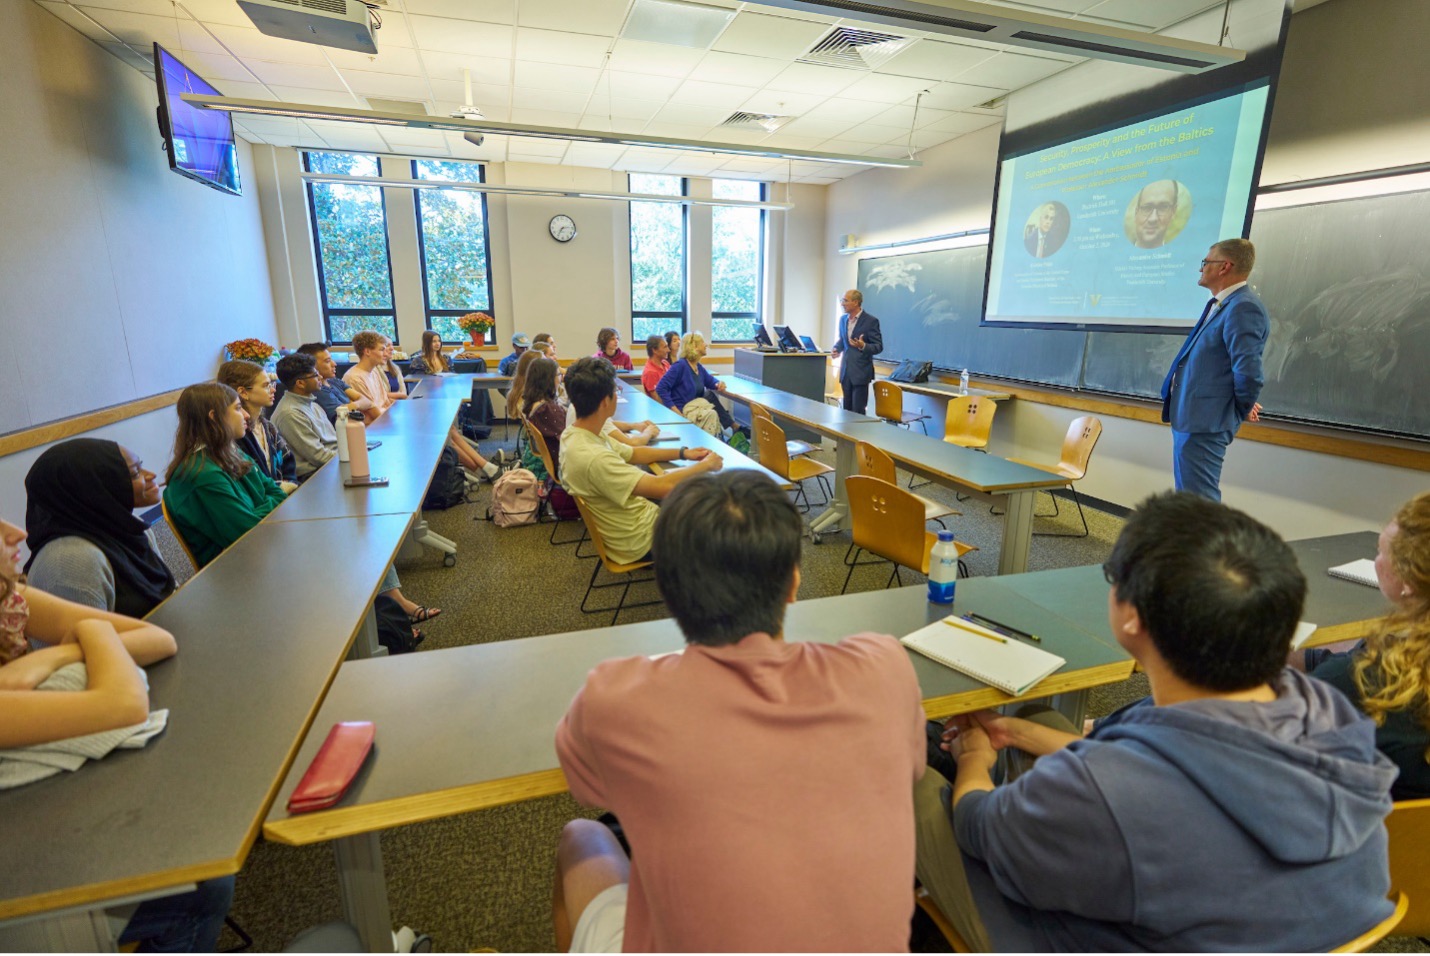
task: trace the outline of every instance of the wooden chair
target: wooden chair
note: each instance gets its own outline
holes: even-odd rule
[[[903,389],[897,384],[884,380],[876,380],[873,384],[875,399],[875,415],[879,418],[902,427],[906,427],[915,422],[919,423],[925,434],[928,434],[926,422],[931,417],[922,411],[914,412],[905,412],[903,406]]]
[[[844,561],[849,568],[841,593],[846,593],[855,568],[860,566],[859,553],[866,550],[881,560],[862,564],[891,562],[894,566],[886,588],[898,580],[901,565],[927,575],[931,550],[938,538],[925,530],[925,509],[918,497],[894,484],[870,476],[857,475],[846,478],[852,545]],[[975,548],[955,542],[959,558]]]
[[[859,474],[877,478],[892,484],[897,484],[896,469],[894,461],[887,453],[871,444],[863,441],[856,443],[856,457],[859,469]],[[914,495],[925,506],[925,521],[937,521],[941,527],[947,528],[941,518],[961,515],[960,511],[923,496]]]
[[[809,454],[815,450],[814,446],[806,442],[791,439],[786,441],[787,453],[791,459]],[[773,423],[774,419],[769,410],[764,406],[754,402],[749,402],[752,422],[752,431],[754,418],[763,418]]]
[[[1397,930],[1397,935],[1430,937],[1430,868],[1425,865],[1425,848],[1430,845],[1430,798],[1396,802],[1386,822],[1389,838],[1389,858],[1392,894],[1399,891],[1410,899],[1410,907]]]
[[[522,424],[530,444],[541,460],[549,476],[555,481],[559,481],[548,447],[543,436],[530,421],[523,419]],[[563,519],[552,510],[548,508],[553,525],[549,543],[556,546],[576,544],[578,557],[589,558],[597,555],[581,555],[581,546],[588,538],[587,532],[584,528],[581,536],[574,540],[556,541],[556,535],[562,523],[573,519]]]
[[[915,901],[918,908],[922,909],[934,924],[954,953],[970,953],[974,951],[943,913],[932,898],[922,886],[915,886]]]
[[[161,495],[160,500],[163,517],[184,554],[191,564],[196,572],[200,570],[200,566],[196,560],[194,554],[167,508],[167,504]]]
[[[997,409],[997,403],[989,399],[975,396],[961,396],[948,400],[943,440],[948,443],[985,452],[988,444],[993,420]]]
[[[1085,476],[1091,455],[1102,432],[1102,423],[1094,416],[1080,416],[1071,423],[1063,441],[1058,463],[1052,466],[1016,458],[1010,460],[1059,475],[1076,482]],[[1080,534],[1057,532],[1034,532],[1042,535],[1085,537],[1090,533],[1076,488],[1070,484],[1069,490],[1077,507],[1084,531]],[[1037,517],[1055,517],[1060,513],[1056,494],[1052,496],[1054,512]]]
[[[1405,916],[1409,907],[1409,898],[1404,891],[1398,893],[1395,909],[1390,916],[1359,936],[1340,946],[1329,951],[1333,953],[1358,953],[1365,952],[1396,930],[1398,925]]]
[[[789,458],[784,431],[770,419],[755,417],[752,421],[755,443],[761,465],[795,487],[804,501],[803,511],[809,511],[811,506],[804,484],[808,479],[816,479],[825,495],[825,503],[832,499],[832,491],[826,476],[836,471],[831,466],[808,458]]]
[[[611,623],[615,624],[623,610],[660,604],[660,599],[629,604],[624,603],[632,584],[653,582],[654,577],[637,579],[630,577],[634,572],[653,567],[653,561],[646,560],[629,563],[615,562],[608,556],[600,530],[586,502],[580,496],[574,496],[587,531],[595,546],[599,560],[595,562],[587,590],[581,604],[580,611],[588,614],[615,611]],[[587,604],[593,591],[607,589],[613,587],[622,587],[621,596],[615,608],[588,608]],[[621,576],[623,580],[596,585],[597,578],[603,566],[610,575]]]

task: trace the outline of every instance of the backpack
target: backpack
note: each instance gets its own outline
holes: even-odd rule
[[[458,426],[462,434],[474,441],[483,441],[489,438],[492,430],[493,410],[487,386],[474,381],[469,402],[463,406],[458,418]],[[485,373],[487,369],[485,359],[478,358],[471,363],[472,372]]]
[[[557,518],[564,521],[577,520],[581,518],[579,509],[574,498],[558,484],[553,481],[548,483],[547,492],[547,499],[552,511]]]
[[[379,644],[388,650],[389,656],[415,651],[422,638],[414,638],[412,623],[407,614],[396,600],[385,595],[378,595],[374,600],[373,608],[377,626]]]
[[[541,506],[541,482],[529,471],[523,468],[515,468],[501,475],[493,485],[493,499],[487,517],[500,528],[536,524]]]
[[[450,447],[444,447],[422,503],[423,510],[442,510],[467,502],[465,476],[456,451]]]

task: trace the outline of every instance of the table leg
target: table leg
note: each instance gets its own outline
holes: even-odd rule
[[[810,528],[815,533],[823,533],[835,530],[848,514],[848,501],[845,483],[846,478],[858,472],[855,457],[855,443],[847,439],[838,439],[836,443],[834,487],[834,500],[819,516],[811,521]]]
[[[360,630],[348,654],[348,660],[357,660],[387,655],[387,649],[379,644],[377,626],[374,607],[369,606]]]
[[[380,832],[372,832],[336,839],[334,843],[340,890],[345,920],[358,931],[365,953],[394,953],[392,926],[380,845]]]
[[[1031,490],[1008,493],[1005,497],[1006,510],[998,571],[1000,575],[1026,572],[1031,547],[1033,518],[1036,501],[1036,492]]]
[[[1084,689],[1056,695],[1048,699],[1048,705],[1069,719],[1075,728],[1080,732],[1086,715],[1088,696],[1088,690]]]
[[[47,915],[41,918],[0,926],[0,952],[117,952],[117,939],[110,929],[108,917],[102,908],[86,910],[77,910]]]

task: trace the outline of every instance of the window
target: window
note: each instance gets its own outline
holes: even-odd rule
[[[456,324],[457,317],[474,311],[493,315],[485,193],[458,189],[415,189],[419,246],[426,311],[426,327],[439,332],[444,342],[465,341],[469,336]],[[412,161],[413,179],[477,183],[484,182],[484,167],[479,163],[426,160]],[[495,328],[487,331],[486,344],[496,344]]]
[[[752,339],[753,324],[761,321],[764,253],[765,214],[763,209],[717,206],[712,209],[712,341],[748,341]],[[717,179],[712,181],[713,198],[761,201],[765,199],[765,185],[759,182]]]
[[[644,343],[650,335],[676,330],[684,334],[687,320],[687,206],[675,203],[631,201],[630,206],[631,280],[632,304],[631,347]],[[634,193],[685,196],[685,180],[680,177],[633,173],[629,175],[629,190]]]
[[[373,329],[397,341],[385,204],[381,186],[312,182],[307,185],[318,265],[320,303],[329,341],[347,345],[358,330]],[[304,163],[306,171],[353,176],[379,176],[379,168],[376,156],[325,152],[304,152]]]

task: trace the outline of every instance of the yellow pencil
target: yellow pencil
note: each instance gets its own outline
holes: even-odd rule
[[[1007,638],[990,633],[980,629],[976,629],[965,626],[960,622],[950,618],[944,618],[943,623],[955,627],[968,633],[972,633],[1000,643],[1007,643]]]

